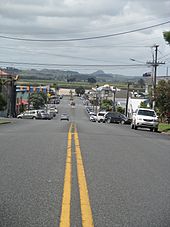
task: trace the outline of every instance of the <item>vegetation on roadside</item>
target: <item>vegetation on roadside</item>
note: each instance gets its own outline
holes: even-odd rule
[[[170,112],[170,81],[161,80],[161,82],[160,80],[156,89],[156,104],[157,112],[160,118],[161,122],[164,122],[166,120],[167,116]]]
[[[84,94],[85,92],[85,88],[82,86],[80,86],[76,88],[75,91],[78,96],[80,96]]]
[[[162,123],[160,123],[159,126],[159,131],[162,132],[169,132],[170,134],[170,124]]]
[[[44,106],[47,101],[47,95],[42,92],[38,93],[32,93],[29,98],[28,102],[33,105],[34,109],[38,109]]]
[[[11,123],[10,121],[2,119],[0,119],[0,124],[4,124]]]
[[[111,111],[113,109],[113,105],[112,100],[108,100],[106,99],[102,101],[101,105],[101,109],[108,111]]]
[[[6,107],[7,103],[5,98],[3,94],[2,93],[2,86],[3,84],[1,78],[0,81],[0,111],[3,111]]]

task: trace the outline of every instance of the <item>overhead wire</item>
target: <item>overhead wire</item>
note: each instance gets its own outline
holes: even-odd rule
[[[115,33],[111,34],[95,36],[87,37],[77,38],[59,39],[38,39],[24,38],[8,36],[0,35],[0,38],[14,40],[20,41],[37,42],[65,42],[80,41],[91,40],[107,38],[112,37],[128,34],[133,33],[139,31],[147,30],[148,29],[160,26],[170,23],[170,20],[168,20],[168,21],[152,25],[144,27],[131,30],[122,32]]]
[[[71,66],[86,67],[130,67],[147,66],[147,64],[109,64],[111,65],[107,64],[106,65],[102,64],[99,65],[95,64],[66,64],[50,63],[42,63],[28,62],[24,62],[8,61],[0,61],[0,63],[5,64],[9,64],[26,65],[34,65],[34,66],[36,65],[43,66],[47,65],[52,66],[63,66],[63,67],[67,66]]]

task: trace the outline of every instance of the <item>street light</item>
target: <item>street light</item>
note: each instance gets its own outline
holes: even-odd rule
[[[146,64],[146,63],[139,60],[137,60],[133,58],[128,58],[132,61],[137,62],[142,64]]]

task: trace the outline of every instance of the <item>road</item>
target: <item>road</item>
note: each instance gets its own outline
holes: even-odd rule
[[[56,226],[65,227],[94,227],[170,227],[170,136],[158,133],[154,133],[147,130],[133,130],[127,125],[106,124],[100,123],[90,122],[82,102],[77,97],[75,108],[71,108],[68,100],[65,96],[59,105],[59,113],[57,117],[51,120],[24,120],[14,119],[12,123],[7,125],[0,125],[0,226],[5,227],[52,227]],[[69,113],[70,117],[70,121],[60,121],[59,115],[65,112]]]

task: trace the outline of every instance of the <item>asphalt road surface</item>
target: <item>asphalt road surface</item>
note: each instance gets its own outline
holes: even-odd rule
[[[24,120],[14,119],[12,123],[7,125],[0,125],[0,227],[76,227],[170,227],[170,136],[152,132],[143,129],[133,130],[127,125],[109,124],[90,122],[87,114],[81,100],[77,98],[75,108],[71,108],[68,98],[64,97],[59,105],[59,114],[53,120]],[[60,114],[67,112],[70,116],[70,121],[60,121]]]

